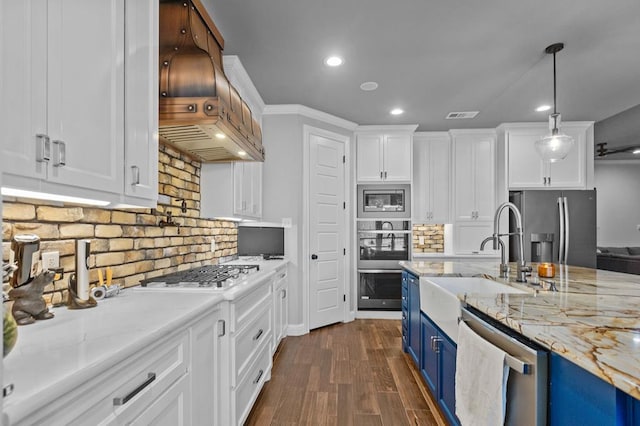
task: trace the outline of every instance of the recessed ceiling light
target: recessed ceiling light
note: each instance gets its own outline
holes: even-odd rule
[[[365,82],[360,85],[361,90],[366,91],[373,91],[377,89],[378,87],[378,83],[371,81],[367,81],[369,82]]]
[[[400,108],[395,108],[390,111],[391,116],[392,115],[400,115],[404,113],[404,112],[405,111]]]
[[[547,111],[551,109],[551,106],[549,105],[542,105],[536,108],[537,113],[538,112],[542,112]]]
[[[226,137],[226,135],[222,133],[216,133],[215,136],[217,139],[225,139]]]
[[[337,56],[330,56],[325,59],[325,64],[331,67],[335,67],[339,66],[343,64],[343,59]]]
[[[633,152],[633,154],[640,154],[640,149],[635,149]]]

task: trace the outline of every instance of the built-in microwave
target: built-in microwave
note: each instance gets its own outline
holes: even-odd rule
[[[362,184],[357,186],[357,218],[405,218],[409,219],[411,216],[411,192],[409,184],[405,184],[389,185],[390,184],[378,185]]]

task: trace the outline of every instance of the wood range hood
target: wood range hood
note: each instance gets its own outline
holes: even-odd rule
[[[200,0],[160,0],[159,71],[159,135],[162,141],[205,162],[252,161],[264,161],[264,151],[260,126],[247,105],[240,97],[237,91],[229,82],[223,70],[222,59],[224,40]]]

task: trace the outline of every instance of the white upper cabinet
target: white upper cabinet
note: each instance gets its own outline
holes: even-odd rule
[[[357,182],[411,182],[412,152],[412,135],[416,126],[360,126],[356,132],[357,156]]]
[[[564,122],[561,131],[573,137],[575,141],[574,146],[565,159],[552,164],[546,169],[535,148],[535,142],[549,133],[547,123],[513,123],[501,125],[499,131],[502,149],[506,150],[508,185],[508,189],[540,189],[549,188],[586,189],[588,185],[588,176],[593,175],[593,122]]]
[[[450,135],[445,132],[421,132],[415,134],[413,140],[413,204],[413,210],[412,215],[414,223],[427,223],[442,224],[450,222],[450,180],[451,146]]]
[[[28,1],[3,3],[1,48],[3,96],[0,101],[1,114],[0,123],[7,136],[2,143],[2,167],[6,174],[5,185],[19,189],[34,190],[62,195],[101,199],[112,202],[125,202],[127,193],[155,203],[157,196],[157,163],[149,164],[157,157],[156,129],[157,125],[157,3],[152,1],[116,0],[59,0],[42,2]],[[128,191],[125,182],[125,151],[127,155],[126,162],[139,167],[142,182],[150,189],[144,193]],[[131,188],[133,173],[128,169],[127,180]]]
[[[455,220],[493,220],[496,204],[495,131],[479,131],[463,130],[461,131],[451,131],[453,139],[454,194],[454,204]]]
[[[233,163],[206,163],[202,165],[201,174],[201,218],[215,218],[260,219],[262,215],[262,162],[237,162]]]

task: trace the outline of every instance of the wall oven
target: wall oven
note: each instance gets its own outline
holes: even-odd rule
[[[410,219],[411,215],[411,192],[409,184],[380,184],[378,185],[366,184],[357,185],[357,217],[374,219],[381,218],[403,218]]]
[[[358,269],[358,310],[401,310],[401,269],[398,261],[406,261],[411,259],[411,245],[412,241],[410,220],[400,220],[391,218],[373,220],[360,218],[357,222],[357,239],[359,244],[357,265]]]

